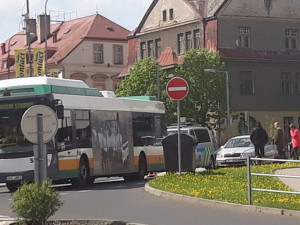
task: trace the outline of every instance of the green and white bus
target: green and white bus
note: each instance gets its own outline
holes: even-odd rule
[[[127,98],[103,97],[97,89],[88,87],[83,81],[44,77],[28,77],[0,81],[0,183],[5,183],[10,191],[14,191],[23,181],[30,182],[34,180],[34,166],[33,145],[23,135],[20,125],[23,114],[30,107],[36,105],[45,105],[51,108],[57,113],[58,121],[58,130],[54,138],[46,144],[47,154],[47,166],[48,178],[55,182],[71,182],[82,187],[92,183],[96,177],[122,176],[125,180],[134,179],[142,179],[150,171],[162,171],[164,167],[164,158],[161,139],[166,132],[163,119],[165,108],[163,103],[159,101],[154,101],[147,97],[139,98]]]

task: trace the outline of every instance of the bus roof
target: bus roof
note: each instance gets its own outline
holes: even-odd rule
[[[72,87],[83,88],[89,88],[89,86],[84,82],[80,80],[68,79],[55,78],[43,76],[39,76],[41,77],[31,77],[17,78],[1,80],[0,83],[0,88],[5,88],[21,86],[32,85],[44,85],[46,84],[58,86]]]

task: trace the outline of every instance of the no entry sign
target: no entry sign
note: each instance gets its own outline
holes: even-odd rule
[[[188,92],[189,89],[188,84],[183,78],[179,77],[174,77],[176,78],[172,78],[168,83],[166,87],[166,90],[169,97],[174,100],[181,100],[185,98],[187,96]]]

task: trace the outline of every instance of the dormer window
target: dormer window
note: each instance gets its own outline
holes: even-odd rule
[[[170,9],[169,12],[169,20],[173,20],[174,19],[173,10],[174,9]]]
[[[167,11],[165,10],[163,10],[163,21],[166,21],[167,19]]]

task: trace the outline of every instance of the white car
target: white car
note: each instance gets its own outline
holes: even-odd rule
[[[228,142],[218,150],[216,158],[216,164],[218,167],[225,166],[233,166],[237,165],[241,166],[246,165],[246,161],[248,156],[253,157],[255,157],[255,151],[254,146],[251,141],[250,139],[250,135],[243,135],[245,136],[240,136],[234,137],[228,140]],[[264,148],[265,152],[265,158],[272,158],[276,157],[277,153],[277,150],[276,145],[272,144],[270,138]]]

